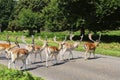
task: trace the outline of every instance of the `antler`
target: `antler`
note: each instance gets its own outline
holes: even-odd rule
[[[54,36],[53,39],[54,42],[58,43],[56,40],[56,36]]]
[[[99,42],[101,38],[101,32],[99,35],[99,40],[98,38]]]
[[[7,41],[10,45],[11,44],[9,39],[9,35],[7,35]]]
[[[43,43],[43,41],[40,36],[38,36],[38,40],[42,41]]]
[[[80,40],[81,42],[83,39],[83,33]]]
[[[65,36],[65,38],[62,43],[63,45],[67,39],[67,36]]]
[[[24,37],[22,34],[21,39],[23,43],[27,44],[27,42],[25,40],[25,35]]]
[[[19,47],[20,47],[18,41],[18,36],[16,36],[16,39],[15,44]]]
[[[53,41],[57,43],[58,44],[60,43],[55,39],[58,37],[54,36],[53,39]]]
[[[92,38],[92,34],[91,32],[88,36],[91,41],[95,42]]]
[[[71,33],[69,38],[70,38],[71,41],[73,41],[74,34]]]

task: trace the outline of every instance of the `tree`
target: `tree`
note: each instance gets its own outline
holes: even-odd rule
[[[8,23],[10,19],[10,17],[14,8],[15,2],[12,0],[0,0],[0,23],[1,27],[0,27],[2,31],[7,28]],[[3,28],[3,26],[4,26],[4,27]]]
[[[120,17],[119,19],[120,13],[120,0],[19,0],[16,4],[14,11],[12,14],[11,20],[9,23],[10,26],[13,26],[14,29],[28,29],[30,30],[30,26],[32,28],[31,29],[38,30],[38,32],[40,28],[44,28],[45,30],[54,31],[61,31],[68,30],[73,31],[80,30],[83,35],[85,31],[83,30],[87,29],[96,33],[98,31],[115,29],[119,29],[120,25]],[[31,15],[33,17],[32,13],[39,15],[39,16],[36,20],[35,18],[34,26],[31,26],[33,24],[26,22],[27,25],[29,24],[29,28],[26,26],[26,28],[20,27],[24,25],[18,24],[18,21],[23,22],[26,18],[29,20]],[[25,12],[25,10],[30,10],[30,13]],[[28,15],[27,15],[20,17],[23,13]],[[21,19],[19,18],[23,18]],[[23,19],[23,21],[21,20]],[[29,14],[29,17],[28,16]],[[25,22],[24,23],[25,25]],[[12,30],[12,27],[11,28]]]
[[[20,27],[25,29],[29,31],[29,35],[32,35],[34,30],[36,30],[36,29],[38,25],[39,20],[38,22],[39,18],[39,14],[38,14],[34,12],[29,9],[22,9],[18,16],[18,18],[17,22],[19,26]]]
[[[19,15],[20,17],[20,15],[23,11],[23,9],[27,9],[26,10],[28,9],[37,14],[39,14],[39,17],[35,20],[39,22],[36,22],[36,27],[33,29],[38,31],[36,32],[40,32],[40,28],[42,28],[43,24],[43,20],[41,16],[43,16],[39,13],[41,13],[41,11],[45,5],[47,5],[48,0],[21,0],[17,1],[15,6],[14,9],[14,10],[11,17],[11,21],[9,23],[9,29],[14,30],[22,30],[26,29],[27,31],[27,28],[20,27],[22,26],[16,22],[18,22],[18,16],[19,18],[20,19]],[[30,14],[29,16],[31,16]]]
[[[58,0],[51,0],[48,4],[48,5],[44,7],[41,14],[43,15],[45,29],[47,30],[54,31],[60,31],[65,30],[66,26],[65,28],[66,24],[66,19],[63,13],[62,9],[60,5],[60,1],[59,3]]]

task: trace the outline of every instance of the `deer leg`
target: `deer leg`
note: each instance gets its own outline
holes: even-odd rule
[[[19,68],[22,69],[24,65],[24,63],[23,58],[22,60],[22,66]]]
[[[11,66],[12,62],[13,61],[9,60],[8,67],[10,70]]]
[[[16,55],[12,55],[11,58],[10,67],[12,63],[14,69],[16,69],[15,65],[16,57],[15,59]]]
[[[15,70],[15,61],[11,61],[11,59],[8,64],[8,67],[10,70],[11,66],[12,64]]]
[[[54,65],[54,60],[51,60],[55,57],[55,53],[51,53],[50,55],[50,59]]]
[[[66,51],[66,49],[65,49],[61,52],[60,56],[60,60],[65,60],[64,55]]]
[[[94,59],[96,57],[95,54],[95,52],[93,52]]]
[[[87,52],[86,50],[84,59],[87,60]]]
[[[69,55],[69,59],[70,61],[70,57],[71,55],[73,60],[73,54],[71,50],[70,51]]]
[[[90,59],[91,53],[90,51],[88,59],[89,57]]]
[[[49,59],[48,50],[46,53],[46,67],[48,67],[48,57]]]
[[[57,64],[57,53],[54,55],[55,59],[55,64]]]
[[[20,68],[22,69],[25,65],[25,71],[26,69],[26,59],[22,59],[22,62],[23,64]]]
[[[43,62],[42,57],[42,53],[40,51],[39,55],[40,57],[40,61]]]
[[[31,53],[27,56],[26,61],[27,66],[29,63],[32,64],[32,62],[30,58],[31,54]]]
[[[35,63],[37,54],[35,51],[34,55],[35,53],[34,61]]]

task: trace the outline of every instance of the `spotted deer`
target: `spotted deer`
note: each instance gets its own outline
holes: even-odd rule
[[[8,53],[7,53],[9,49],[11,49],[19,45],[17,43],[15,44],[11,44],[10,41],[9,36],[7,36],[7,42],[9,43],[0,43],[0,51],[2,54],[3,50],[6,54],[6,58],[8,58]]]
[[[57,63],[57,58],[59,53],[62,48],[62,44],[61,43],[56,41],[56,35],[54,39],[54,41],[58,44],[58,48],[57,46],[51,46],[47,45],[45,49],[46,57],[46,67],[48,67],[48,59],[51,58],[49,59],[54,58],[55,58],[55,63]]]
[[[16,68],[15,65],[16,60],[21,60],[23,64],[20,68],[21,68],[25,67],[25,71],[26,69],[26,64],[28,63],[26,63],[28,55],[32,53],[34,50],[34,48],[32,47],[28,49],[22,48],[19,47],[19,48],[10,49],[9,52],[11,59],[10,59],[8,64],[8,68],[11,68],[12,63],[13,65],[13,67]]]
[[[35,55],[34,60],[35,63],[36,59],[36,57],[38,53],[40,57],[40,61],[43,62],[42,57],[42,50],[43,52],[47,44],[47,41],[42,40],[39,36],[38,39],[38,40],[42,42],[44,44],[41,46],[34,44],[34,50],[33,54]],[[22,36],[22,42],[26,44],[27,44],[26,47],[26,49],[28,49],[32,47],[32,45],[30,45],[26,42],[25,37],[26,36]]]
[[[99,39],[95,41],[95,40],[92,39],[92,35],[91,32],[88,36],[88,38],[93,42],[89,42],[85,43],[84,47],[85,51],[85,57],[84,58],[85,60],[89,58],[92,52],[94,56],[95,59],[95,50],[97,47],[98,46],[99,46],[100,41],[101,37],[101,33],[99,36]],[[87,55],[89,52],[89,57],[87,57]]]
[[[63,60],[64,56],[67,51],[69,52],[69,57],[68,58],[70,61],[70,57],[71,55],[73,59],[73,52],[72,51],[77,48],[78,48],[79,45],[83,38],[83,34],[81,37],[79,41],[73,41],[73,39],[71,39],[75,36],[72,34],[70,36],[70,40],[74,42],[73,43],[69,43],[65,42],[62,44],[62,49],[60,55],[60,60]]]

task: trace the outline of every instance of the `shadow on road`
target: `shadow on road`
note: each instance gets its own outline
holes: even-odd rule
[[[7,58],[5,57],[0,57],[0,60],[7,60]]]
[[[90,60],[102,58],[107,58],[105,57],[97,56],[94,58],[95,57],[89,58],[87,59]]]
[[[26,69],[27,70],[23,69],[20,71],[30,71],[36,69],[40,67],[44,67],[44,65],[36,65],[35,67],[31,67]]]

